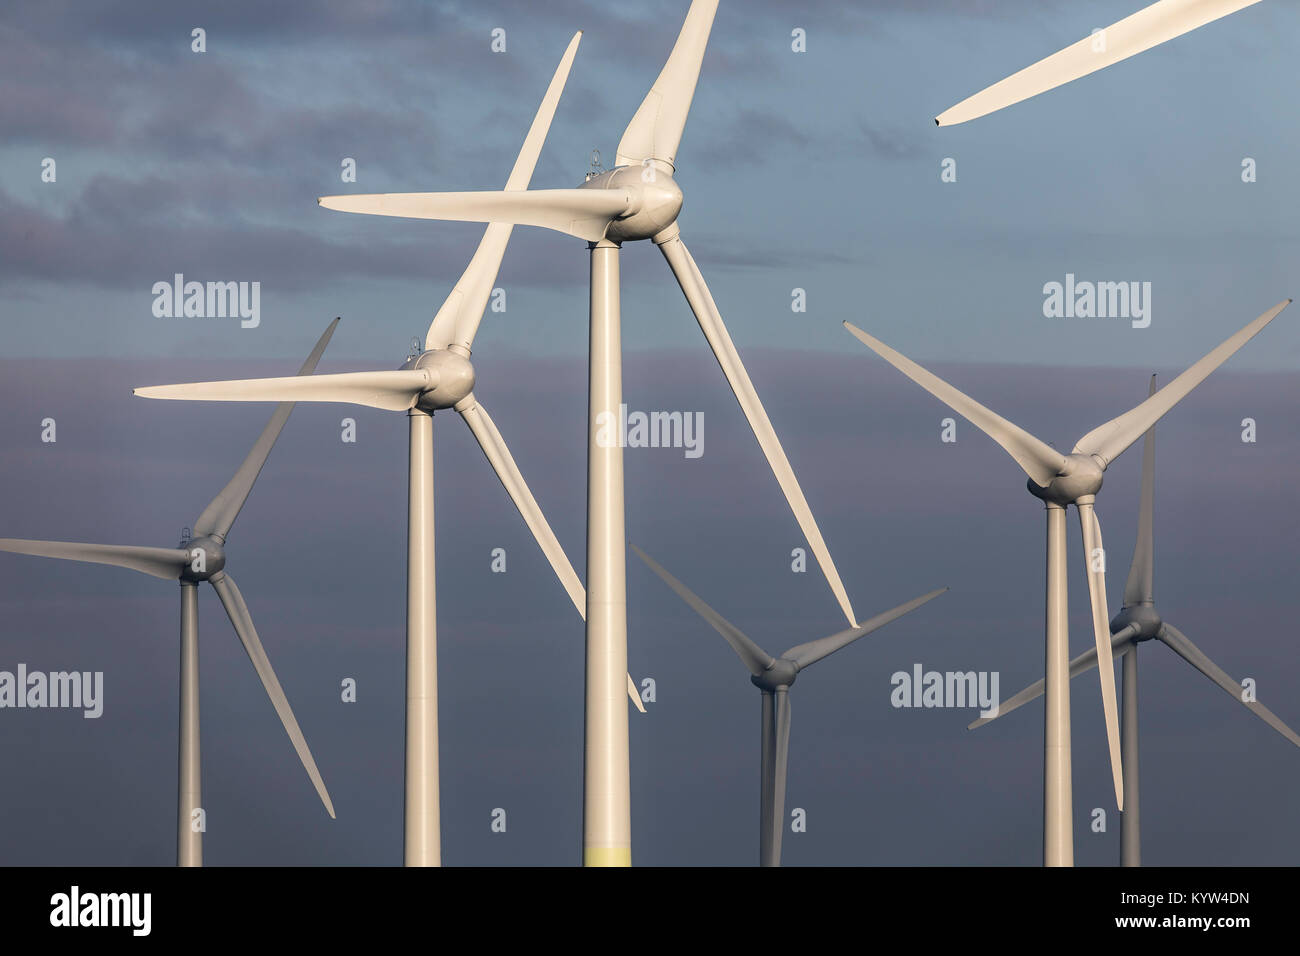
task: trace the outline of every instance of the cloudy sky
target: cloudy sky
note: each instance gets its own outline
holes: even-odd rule
[[[970,124],[937,130],[932,116],[987,84],[1133,11],[1136,1],[785,3],[723,0],[680,154],[681,225],[777,428],[861,617],[945,584],[952,592],[804,674],[794,689],[789,806],[807,810],[809,832],[785,838],[789,864],[1034,864],[1041,850],[1042,702],[969,734],[970,711],[893,709],[889,674],[912,668],[998,671],[1004,695],[1042,676],[1042,512],[1004,452],[963,422],[954,445],[938,440],[944,408],[846,335],[841,320],[862,325],[1058,448],[1142,399],[1150,371],[1168,378],[1296,288],[1294,45],[1300,10],[1270,0],[1090,78]],[[533,185],[575,186],[598,148],[606,160],[673,43],[686,2],[289,3],[7,3],[0,20],[0,535],[171,546],[247,453],[270,409],[141,402],[132,385],[293,372],[332,316],[343,316],[321,371],[395,367],[473,253],[481,226],[351,217],[318,208],[315,197],[335,192],[499,188],[569,36],[586,31]],[[406,427],[393,413],[300,406],[230,538],[230,563],[339,810],[326,818],[210,588],[200,593],[207,863],[398,863],[401,857]],[[465,428],[439,414],[436,440],[444,856],[449,864],[571,863],[580,843],[582,626]],[[177,667],[175,586],[115,569],[0,555],[0,668],[104,670],[105,714],[0,710],[0,862],[168,864],[174,857]],[[1294,652],[1296,518],[1281,498],[1299,464],[1300,334],[1289,310],[1159,425],[1155,597],[1166,617],[1294,727],[1300,664]],[[823,578],[789,569],[800,533],[672,278],[646,243],[623,254],[627,401],[632,408],[703,412],[705,451],[628,450],[628,535],[771,652],[843,626]],[[746,864],[756,856],[758,695],[724,642],[634,559],[629,562],[631,673],[656,680],[657,702],[632,719],[634,860],[649,864]],[[1270,864],[1295,859],[1300,753],[1164,648],[1142,648],[1143,848],[1147,863]],[[569,555],[582,573],[587,259],[580,241],[519,228],[500,272],[508,309],[487,316],[474,348],[479,388]],[[1118,855],[1118,820],[1094,835],[1089,812],[1112,799],[1095,676],[1074,681],[1076,860],[1107,865]],[[261,320],[156,318],[151,287],[173,277],[261,283]],[[1043,285],[1079,280],[1151,282],[1151,321],[1043,317]],[[1136,527],[1137,450],[1110,468],[1099,503],[1117,605]],[[1090,643],[1076,522],[1070,516],[1072,650]],[[358,442],[339,441],[343,415],[357,418]],[[507,549],[507,574],[489,571],[494,547]],[[356,704],[338,699],[344,677],[358,680]],[[357,184],[340,182],[343,159],[357,160]],[[792,29],[807,30],[807,53],[791,52]],[[507,810],[507,833],[489,830],[495,807]],[[57,443],[40,441],[45,417],[57,420]],[[192,28],[206,29],[206,53],[191,51]],[[1245,417],[1258,422],[1258,441],[1240,441]],[[806,290],[807,312],[791,311],[793,289]]]

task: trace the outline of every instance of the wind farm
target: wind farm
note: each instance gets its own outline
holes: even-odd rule
[[[1300,453],[1292,223],[1298,187],[1285,172],[1300,146],[1283,89],[1300,10],[1257,0],[1106,0],[1087,10],[1017,11],[947,4],[784,5],[693,0],[415,5],[399,1],[347,10],[287,5],[273,17],[236,6],[198,27],[126,13],[94,37],[57,8],[0,19],[9,134],[0,138],[0,276],[8,312],[0,340],[0,539],[0,755],[15,772],[0,797],[0,860],[20,865],[345,866],[1289,866],[1300,843],[1288,804],[1300,780],[1295,754],[1295,514],[1285,500]],[[199,637],[202,581],[211,583],[241,645]],[[64,542],[165,539],[171,520],[212,493],[245,460],[172,548]],[[28,687],[95,674],[95,701]],[[179,643],[174,595],[97,563],[180,583]],[[1043,530],[1006,470],[1005,451],[1023,473]],[[1160,643],[1199,673],[1156,663]],[[1122,593],[1106,585],[1133,547]],[[269,728],[267,697],[295,752]],[[673,281],[640,250],[657,245]],[[336,315],[308,358],[298,351]]]

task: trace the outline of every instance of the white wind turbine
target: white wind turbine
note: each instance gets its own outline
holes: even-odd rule
[[[623,460],[620,446],[599,440],[605,415],[616,422],[621,402],[621,359],[619,253],[622,242],[652,239],[667,260],[797,519],[849,624],[856,624],[848,596],[793,471],[697,265],[681,239],[677,221],[684,194],[674,179],[678,151],[718,3],[714,0],[693,0],[669,59],[617,145],[617,168],[589,178],[579,188],[525,191],[380,194],[323,197],[320,204],[342,211],[410,218],[538,226],[586,240],[591,253],[590,298],[587,555],[587,639],[584,772],[584,863],[591,865],[630,865],[631,841],[627,712],[622,702],[626,657],[626,589]]]
[[[935,124],[943,126],[954,125],[978,118],[1052,89],[1121,61],[1258,2],[1260,0],[1159,0],[1140,11],[1035,63],[964,100],[938,116]]]
[[[773,657],[701,599],[685,585],[633,544],[634,551],[679,597],[722,635],[751,674],[751,683],[761,691],[759,866],[772,867],[780,865],[787,778],[790,729],[789,691],[800,672],[826,657],[927,603],[949,590],[941,588],[920,596],[870,619],[861,625],[792,647],[777,657]]]
[[[1244,698],[1244,689],[1185,636],[1161,617],[1154,605],[1153,572],[1154,426],[1144,436],[1138,534],[1132,562],[1125,586],[1122,609],[1110,623],[1112,653],[1122,655],[1122,682],[1123,704],[1121,711],[1122,760],[1125,792],[1121,822],[1120,861],[1122,866],[1140,866],[1140,855],[1137,687],[1137,650],[1141,643],[1154,640],[1163,644],[1295,745],[1300,746],[1300,737],[1260,702]],[[1026,704],[1043,694],[1044,681],[1040,680],[1000,704],[993,716],[974,720],[967,729],[975,729]],[[1069,662],[1069,673],[1072,678],[1097,666],[1097,651],[1093,647]],[[1156,394],[1156,379],[1152,375],[1148,396]]]
[[[1044,862],[1050,866],[1072,866],[1070,729],[1065,522],[1066,508],[1072,503],[1078,510],[1084,546],[1096,649],[1116,801],[1122,812],[1124,803],[1116,693],[1105,585],[1105,554],[1094,504],[1106,468],[1139,437],[1291,303],[1289,298],[1258,317],[1195,363],[1163,389],[1129,411],[1088,432],[1067,456],[985,407],[883,343],[847,322],[844,326],[860,341],[1002,446],[1028,475],[1028,491],[1044,502],[1047,514],[1046,583],[1046,703],[1044,787]]]
[[[291,401],[280,404],[236,473],[196,519],[190,536],[174,549],[0,538],[0,551],[116,566],[167,580],[179,580],[181,591],[180,640],[177,854],[178,866],[202,866],[202,827],[195,815],[202,813],[199,696],[198,587],[205,580],[213,586],[296,751],[331,819],[335,817],[333,806],[315,762],[255,628],[241,592],[227,571],[226,540],[294,406]],[[338,323],[337,317],[326,329],[297,375],[309,380]]]
[[[586,597],[580,581],[529,489],[496,426],[474,394],[475,374],[469,360],[472,344],[494,285],[512,229],[507,223],[489,225],[472,260],[435,317],[426,336],[425,351],[407,360],[402,369],[314,376],[310,381],[288,378],[199,383],[135,389],[138,396],[163,399],[256,402],[284,400],[345,403],[405,412],[409,421],[407,676],[404,860],[410,866],[440,864],[440,798],[438,764],[434,502],[432,464],[432,415],[436,410],[455,409],[468,426],[581,615],[586,612]],[[545,94],[507,183],[507,191],[523,190],[530,180],[581,39],[580,32],[573,37]],[[630,676],[625,676],[626,694],[645,712]]]

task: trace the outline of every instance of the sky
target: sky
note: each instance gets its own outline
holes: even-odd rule
[[[969,733],[970,711],[894,709],[889,676],[900,669],[997,670],[1004,696],[1042,676],[1042,510],[1005,454],[964,421],[941,443],[942,406],[843,332],[850,319],[1058,448],[1139,402],[1151,371],[1166,380],[1295,289],[1293,50],[1300,10],[1269,0],[1074,84],[964,126],[936,129],[933,116],[991,82],[1134,10],[1134,1],[805,3],[722,2],[679,157],[683,231],[756,384],[862,618],[942,585],[951,592],[803,674],[793,690],[789,807],[807,810],[808,832],[785,836],[787,864],[1035,864],[1041,857],[1042,701]],[[331,318],[343,316],[321,372],[396,367],[466,265],[482,227],[342,215],[314,203],[332,192],[499,188],[569,37],[586,32],[532,185],[576,186],[597,147],[606,161],[673,43],[685,2],[288,3],[276,4],[8,3],[0,25],[0,535],[171,547],[239,464],[270,413],[266,406],[175,405],[132,398],[132,386],[292,373]],[[327,818],[210,589],[200,591],[206,863],[395,865],[401,858],[406,426],[392,412],[303,405],[296,410],[230,538],[230,564],[339,811]],[[582,624],[465,428],[438,414],[436,440],[444,861],[455,866],[576,863],[581,839]],[[175,585],[120,570],[0,554],[0,669],[104,671],[105,714],[0,709],[2,863],[168,865],[175,857],[177,657]],[[1294,510],[1277,507],[1300,459],[1292,416],[1300,390],[1300,337],[1289,309],[1157,428],[1156,601],[1163,614],[1235,678],[1256,677],[1260,699],[1295,727]],[[672,278],[643,242],[622,254],[626,400],[631,408],[702,412],[705,452],[627,450],[628,536],[773,654],[844,626],[821,574],[790,570],[800,533]],[[656,684],[648,715],[631,714],[634,862],[745,866],[757,855],[758,695],[723,640],[629,555],[629,664]],[[1153,864],[1282,864],[1295,859],[1300,753],[1163,647],[1140,649],[1144,860]],[[580,575],[583,561],[587,259],[579,241],[520,227],[499,276],[508,307],[487,315],[474,347],[477,387]],[[1073,683],[1076,861],[1109,866],[1119,855],[1095,675]],[[152,286],[178,273],[198,280],[261,282],[261,323],[154,316]],[[1044,285],[1065,280],[1150,282],[1151,322],[1044,316]],[[1137,449],[1111,466],[1098,502],[1117,607],[1136,529]],[[1072,653],[1090,645],[1077,519],[1069,518]],[[1107,833],[1090,831],[1093,807],[1111,813]],[[342,418],[356,418],[358,441],[340,441]],[[507,549],[507,573],[489,569],[496,547]],[[206,53],[191,51],[192,28],[206,29]],[[791,51],[793,29],[807,30],[807,53]],[[346,677],[357,680],[357,702],[339,700]],[[41,442],[43,419],[57,421],[57,442]],[[356,184],[339,179],[347,157],[357,160]]]

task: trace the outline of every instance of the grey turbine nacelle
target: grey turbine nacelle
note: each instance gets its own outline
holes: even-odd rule
[[[1110,621],[1111,634],[1116,634],[1131,625],[1139,630],[1131,639],[1135,644],[1153,639],[1160,634],[1163,624],[1162,618],[1152,604],[1139,604],[1124,608]]]
[[[762,690],[771,693],[780,688],[787,688],[794,683],[799,669],[795,662],[782,658],[774,659],[761,675],[750,676],[751,683]]]
[[[180,547],[189,553],[191,560],[184,566],[180,575],[181,580],[192,582],[209,580],[222,571],[227,563],[222,540],[215,535],[205,535],[182,543]]]
[[[1103,483],[1105,465],[1095,456],[1076,453],[1066,456],[1057,474],[1046,487],[1039,486],[1031,477],[1027,482],[1028,491],[1036,497],[1063,506],[1074,503],[1080,498],[1098,493]]]
[[[684,201],[683,192],[671,175],[672,166],[652,159],[643,166],[621,166],[593,177],[580,185],[580,189],[622,190],[628,197],[627,212],[610,224],[606,232],[606,239],[617,242],[652,239],[675,223]]]
[[[407,371],[416,370],[426,372],[430,385],[416,400],[416,407],[424,411],[430,412],[440,409],[452,408],[471,393],[475,383],[475,374],[472,365],[467,357],[451,349],[427,350],[410,359],[401,366],[401,370]]]

